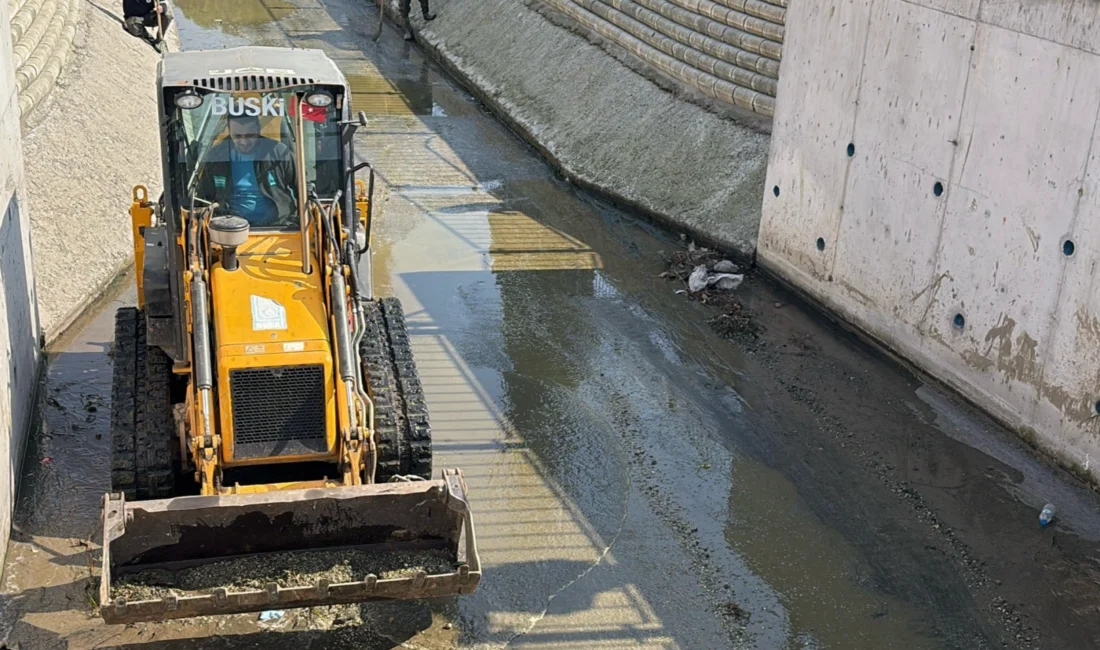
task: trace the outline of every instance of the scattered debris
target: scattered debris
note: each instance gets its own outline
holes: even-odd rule
[[[708,279],[708,284],[713,284],[717,289],[731,291],[737,289],[743,281],[744,276],[740,274],[717,274]]]
[[[262,623],[267,623],[276,622],[282,619],[285,613],[283,610],[268,610],[260,613],[259,620]]]
[[[736,603],[732,601],[727,601],[720,606],[722,613],[733,618],[740,620],[748,620],[751,616],[751,612],[746,610]]]
[[[695,249],[689,246],[689,250],[674,253],[668,262],[672,268],[659,276],[664,278],[686,280],[689,292],[693,294],[699,293],[710,287],[725,291],[731,291],[740,286],[744,276],[735,272],[739,268],[728,260],[723,259],[716,253],[704,248]]]
[[[678,280],[686,285],[686,289],[677,289],[674,293],[678,295],[686,295],[693,300],[720,308],[722,313],[708,321],[712,328],[722,337],[747,343],[755,342],[762,328],[743,310],[742,305],[733,292],[744,282],[744,274],[729,272],[739,268],[732,262],[725,259],[717,252],[689,245],[688,250],[675,252],[666,260],[670,268],[659,276],[671,280]]]
[[[735,309],[729,309],[724,313],[708,321],[716,333],[725,338],[746,343],[754,342],[760,336],[761,328],[749,315],[742,312],[740,305]]]
[[[1041,511],[1039,518],[1040,524],[1044,527],[1050,524],[1054,519],[1056,512],[1055,506],[1050,503],[1046,503]]]
[[[721,256],[717,253],[705,248],[696,249],[692,247],[685,251],[675,251],[667,260],[671,267],[673,273],[681,272],[689,268],[693,268],[700,264],[707,264],[711,266],[721,260]]]
[[[692,293],[697,293],[708,287],[707,274],[707,269],[706,265],[697,265],[688,278],[688,290]]]

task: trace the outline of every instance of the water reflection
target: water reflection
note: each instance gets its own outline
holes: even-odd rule
[[[445,109],[434,101],[432,77],[427,60],[423,59],[415,77],[404,76],[398,77],[389,77],[376,73],[346,72],[352,99],[352,105],[356,111],[364,111],[368,116],[389,115],[447,117]]]
[[[874,593],[858,585],[860,573],[865,571],[858,556],[837,532],[821,524],[806,507],[793,484],[780,473],[753,462],[735,458],[731,472],[731,487],[726,537],[732,548],[742,555],[750,568],[777,589],[790,617],[796,648],[842,648],[854,650],[879,650],[887,648],[914,650],[938,648],[921,624],[921,614],[905,603],[880,593]]]

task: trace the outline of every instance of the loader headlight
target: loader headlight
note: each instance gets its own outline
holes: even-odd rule
[[[327,92],[319,91],[311,94],[306,97],[306,102],[312,106],[318,108],[325,108],[331,105],[333,101],[332,95]]]
[[[199,94],[189,90],[176,95],[174,102],[177,107],[188,110],[197,108],[203,104],[203,96]]]

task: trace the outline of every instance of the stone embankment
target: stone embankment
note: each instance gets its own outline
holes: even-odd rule
[[[24,107],[23,148],[41,326],[48,341],[54,338],[132,262],[131,228],[128,213],[133,185],[146,184],[152,196],[159,195],[161,173],[156,94],[156,67],[160,56],[148,44],[129,36],[121,27],[121,3],[107,0],[16,0],[24,17],[20,40],[14,47],[26,84],[20,94],[20,106],[31,106],[29,121]],[[169,49],[178,49],[174,31],[168,34]],[[70,23],[75,22],[75,34],[69,35]],[[46,32],[35,36],[45,24]]]
[[[9,8],[13,60],[16,73],[16,82],[22,121],[25,126],[56,85],[71,51],[79,22],[86,4],[85,0],[6,0]]]
[[[510,0],[451,0],[438,4],[438,19],[427,24],[414,12],[413,27],[422,46],[514,130],[534,146],[571,181],[631,209],[751,260],[755,252],[769,143],[767,114],[775,79],[765,73],[778,73],[778,59],[748,52],[749,46],[778,58],[781,26],[754,17],[753,26],[779,40],[717,26],[714,18],[693,22],[688,15],[665,9],[704,32],[685,32],[654,18],[655,24],[748,67],[742,67],[703,53],[729,79],[743,79],[747,86],[727,87],[730,102],[700,101],[700,92],[681,76],[662,74],[663,66],[699,80],[704,79],[680,59],[668,60],[657,45],[670,35],[649,34],[649,41],[615,41],[608,21],[581,23],[584,2],[517,3]],[[627,10],[644,15],[632,2],[602,3],[627,17]],[[698,49],[689,52],[679,40],[665,49],[702,61]],[[676,0],[677,6],[711,6],[711,2]],[[386,5],[391,18],[400,21],[395,0]],[[736,23],[736,15],[715,10],[712,14]],[[768,4],[777,21],[782,8]],[[733,100],[748,96],[748,103]]]

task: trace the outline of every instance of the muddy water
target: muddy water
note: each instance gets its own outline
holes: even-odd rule
[[[372,264],[375,292],[402,298],[433,422],[437,467],[462,467],[468,480],[486,574],[478,593],[458,600],[365,606],[359,628],[325,633],[300,620],[265,628],[251,615],[129,628],[102,626],[94,616],[89,545],[107,475],[106,442],[110,324],[113,308],[133,299],[124,289],[54,349],[42,431],[32,453],[4,585],[9,644],[27,648],[355,647],[470,648],[877,648],[1094,647],[1087,618],[1098,602],[1084,593],[1096,527],[1097,499],[1018,448],[998,429],[824,324],[762,281],[752,278],[740,293],[765,333],[760,341],[737,345],[718,339],[704,323],[713,313],[672,293],[674,286],[656,278],[664,255],[681,244],[558,183],[541,161],[389,27],[376,45],[368,39],[377,18],[368,2],[176,0],[180,34],[185,50],[249,43],[323,48],[342,67],[371,125],[359,133],[358,154],[374,163],[382,182]],[[1031,513],[1040,489],[1067,502],[1076,522],[1053,538],[1038,538],[1018,521]],[[1026,571],[1039,558],[1053,578]],[[1055,611],[1065,636],[1042,619]]]

